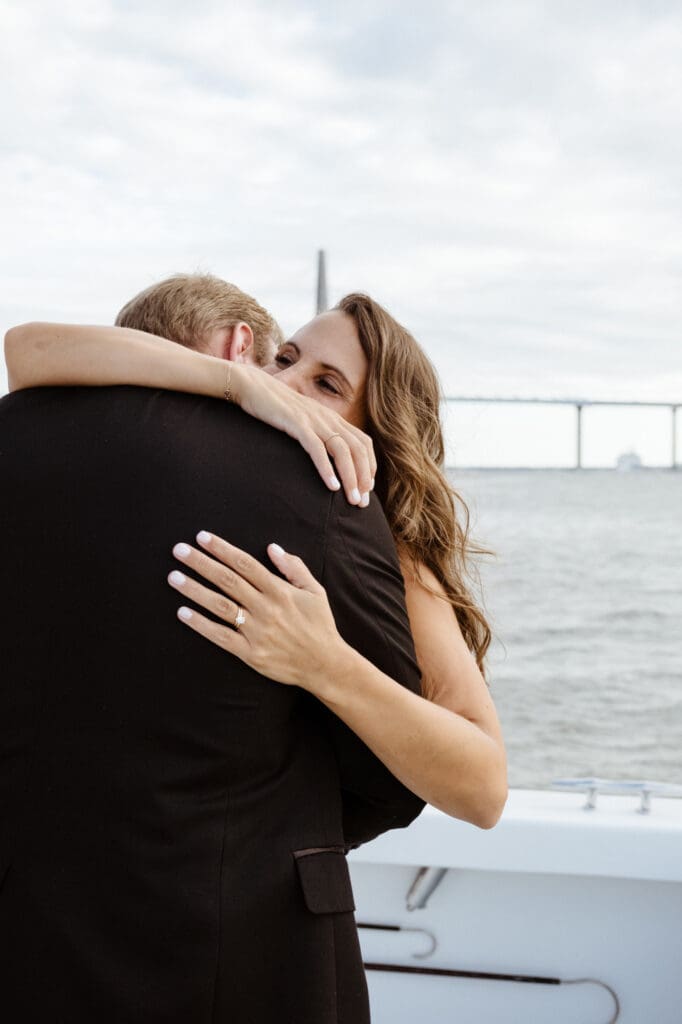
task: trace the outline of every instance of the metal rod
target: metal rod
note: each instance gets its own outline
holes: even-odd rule
[[[326,274],[326,258],[324,250],[318,250],[318,257],[317,284],[316,309],[316,314],[318,315],[324,312],[328,309],[327,287]]]
[[[577,412],[576,423],[577,434],[576,441],[576,469],[582,469],[582,412],[583,406],[580,404],[576,404],[576,414]]]
[[[454,977],[515,982],[552,985],[558,985],[562,983],[560,979],[552,977],[534,976],[485,972],[428,967],[364,962],[365,970],[449,977]]]
[[[440,884],[447,873],[447,869],[443,868],[424,866],[418,870],[406,896],[406,909],[412,911],[425,908],[430,897]]]
[[[425,951],[418,953],[413,953],[412,956],[420,959],[429,957],[434,953],[437,947],[437,940],[434,934],[429,930],[422,928],[408,927],[396,925],[390,925],[374,923],[357,922],[357,928],[362,929],[389,932],[398,932],[425,935],[429,942],[429,946]]]
[[[552,977],[523,975],[424,967],[420,967],[380,963],[372,963],[364,962],[364,969],[384,972],[451,977],[548,985],[578,985],[591,984],[596,985],[608,992],[613,1000],[613,1013],[607,1024],[615,1024],[620,1015],[620,1002],[617,994],[613,988],[599,979],[590,977],[570,979],[563,979]]]

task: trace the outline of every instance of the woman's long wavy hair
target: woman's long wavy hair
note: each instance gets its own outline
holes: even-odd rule
[[[444,441],[440,418],[441,390],[434,368],[416,341],[384,308],[363,293],[345,295],[336,308],[353,318],[368,365],[366,393],[367,429],[374,442],[379,465],[375,490],[383,505],[393,535],[399,550],[413,562],[417,573],[420,563],[428,567],[440,582],[455,613],[466,642],[482,672],[492,633],[484,614],[471,593],[470,581],[479,582],[472,557],[488,553],[470,539],[468,507],[460,495],[451,487],[444,473]]]

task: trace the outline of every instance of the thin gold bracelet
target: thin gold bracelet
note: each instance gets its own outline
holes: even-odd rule
[[[227,377],[225,389],[223,393],[226,401],[233,401],[233,397],[231,389],[231,365],[228,361],[227,366]]]

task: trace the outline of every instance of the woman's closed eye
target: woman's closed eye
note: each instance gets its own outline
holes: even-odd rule
[[[343,387],[327,374],[314,377],[315,386],[326,394],[340,397],[344,396],[344,391]],[[279,369],[285,369],[296,364],[299,361],[295,354],[290,351],[285,350],[277,353],[274,358],[274,362]]]
[[[319,388],[326,392],[337,396],[341,396],[341,391],[335,384],[333,381],[326,377],[321,377],[316,380],[316,383]]]

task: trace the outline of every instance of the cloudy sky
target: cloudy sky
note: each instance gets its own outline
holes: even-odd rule
[[[125,0],[0,0],[0,200],[3,237],[0,329],[30,319],[108,323],[131,293],[172,272],[202,269],[233,280],[267,304],[289,332],[312,314],[316,249],[327,248],[331,300],[354,288],[368,291],[385,304],[423,342],[449,393],[682,400],[682,5],[674,0],[493,0],[438,2],[238,0],[232,3]],[[571,459],[571,412],[456,412],[460,462],[513,459],[520,445],[537,461]],[[654,462],[668,457],[668,418],[657,412],[593,416],[586,452],[589,461],[607,460],[631,444]]]

